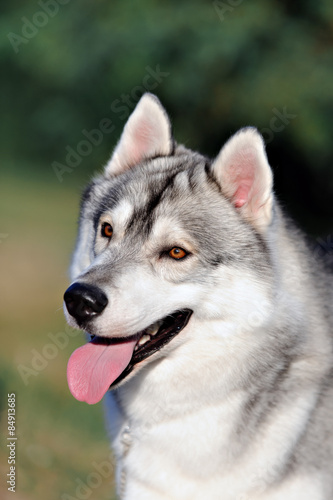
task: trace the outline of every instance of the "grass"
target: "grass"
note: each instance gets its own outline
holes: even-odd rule
[[[55,347],[52,335],[65,331],[65,322],[62,310],[62,295],[68,284],[67,270],[75,236],[80,186],[75,188],[65,183],[61,184],[52,178],[31,178],[28,171],[25,175],[13,173],[2,179],[0,202],[0,254],[3,265],[1,283],[2,288],[1,311],[2,348],[0,356],[1,416],[1,433],[3,446],[1,448],[2,478],[9,472],[7,444],[7,393],[16,392],[16,429],[17,500],[65,500],[79,498],[84,493],[86,499],[111,500],[114,496],[113,474],[100,475],[93,464],[110,460],[110,450],[104,426],[102,403],[92,406],[77,402],[69,393],[66,378],[66,365],[71,352],[83,342],[83,336],[68,337],[68,346]],[[5,499],[13,497],[4,484]]]

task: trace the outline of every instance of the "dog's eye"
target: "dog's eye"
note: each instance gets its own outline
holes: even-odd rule
[[[169,257],[174,258],[172,259],[178,260],[182,259],[188,255],[188,252],[187,252],[183,249],[179,247],[173,247],[168,253]]]
[[[104,222],[101,227],[101,236],[106,238],[111,239],[111,238],[113,234],[113,229],[110,223]]]

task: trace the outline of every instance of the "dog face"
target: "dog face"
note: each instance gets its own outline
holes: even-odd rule
[[[244,129],[229,140],[213,163],[201,155],[175,145],[170,132],[170,121],[155,96],[145,95],[129,119],[119,143],[103,175],[95,179],[85,192],[82,201],[78,242],[71,269],[73,282],[65,294],[65,314],[70,325],[84,329],[94,336],[92,343],[102,349],[122,350],[116,376],[107,386],[116,385],[131,376],[141,367],[176,349],[180,343],[190,341],[195,334],[195,322],[220,320],[228,324],[241,324],[259,302],[267,302],[272,285],[272,272],[264,233],[271,220],[272,200],[272,178],[260,135],[253,129]]]

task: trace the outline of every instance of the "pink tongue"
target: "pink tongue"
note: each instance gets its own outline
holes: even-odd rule
[[[97,344],[90,342],[74,351],[69,360],[67,367],[67,377],[69,388],[72,394],[77,400],[86,402],[89,404],[94,404],[100,401],[112,383],[124,370],[130,362],[136,342],[136,340],[117,344],[109,345]]]

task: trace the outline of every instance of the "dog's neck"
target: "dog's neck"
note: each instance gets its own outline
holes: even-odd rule
[[[270,387],[281,382],[288,366],[281,363],[268,369],[269,349],[265,355],[260,351],[264,332],[257,331],[255,336],[241,333],[237,343],[227,333],[218,337],[207,331],[204,340],[192,338],[190,343],[179,346],[172,355],[152,363],[114,392],[119,419],[113,411],[112,422],[116,423],[113,444],[118,464],[118,483],[121,491],[126,491],[125,499],[130,491],[134,498],[147,498],[143,483],[151,491],[168,491],[171,476],[188,491],[187,498],[196,498],[191,489],[201,479],[207,481],[207,499],[211,491],[228,489],[232,484],[230,498],[239,498],[243,491],[251,490],[253,477],[260,482],[254,486],[260,489],[261,481],[267,485],[276,479],[281,472],[280,468],[303,428],[303,424],[315,403],[311,387],[305,386],[294,401],[276,401],[272,404]],[[270,424],[259,419],[262,412],[275,411],[277,405],[281,418]],[[253,450],[250,460],[246,459],[250,442]],[[283,434],[285,438],[280,446],[275,437]],[[183,367],[187,359],[194,360],[184,372]],[[218,467],[226,472],[223,477],[219,477]],[[297,416],[289,422],[290,411]],[[263,477],[257,478],[258,471],[264,470]],[[142,497],[135,492],[142,487]],[[154,499],[166,497],[157,493]],[[208,349],[210,343],[214,345],[214,349]],[[178,492],[174,497],[183,498]],[[267,454],[266,449],[275,450]],[[219,459],[218,465],[215,459],[217,455]]]

